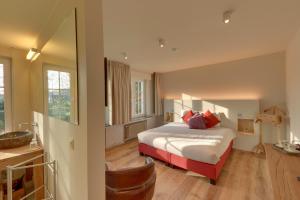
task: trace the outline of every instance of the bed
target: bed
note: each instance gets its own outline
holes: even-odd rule
[[[138,134],[139,148],[139,153],[153,157],[175,166],[198,173],[207,177],[210,179],[211,184],[215,184],[226,161],[229,156],[232,149],[233,141],[236,135],[235,131],[233,129],[222,127],[216,127],[204,130],[196,129],[189,129],[188,125],[178,122],[174,122],[163,126],[145,131]]]

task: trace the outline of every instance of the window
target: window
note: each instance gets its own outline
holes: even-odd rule
[[[72,90],[72,74],[71,72],[56,70],[48,69],[46,72],[47,80],[46,85],[47,83],[47,106],[46,108],[49,116],[57,118],[66,121],[71,122],[73,117],[74,117],[74,108],[72,96],[73,91]]]
[[[132,114],[133,118],[138,117],[144,116],[145,114],[145,82],[142,80],[138,80],[140,81],[133,81],[132,88]]]
[[[5,129],[5,123],[4,106],[4,93],[5,95],[4,90],[4,65],[2,64],[0,64],[0,131],[6,130]]]
[[[11,130],[11,103],[11,76],[10,65],[10,61],[7,59],[0,58],[0,132],[9,131]]]

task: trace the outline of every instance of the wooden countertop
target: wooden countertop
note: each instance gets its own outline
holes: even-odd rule
[[[269,168],[270,175],[271,177],[274,194],[274,199],[279,200],[296,200],[300,199],[300,181],[297,180],[297,176],[300,176],[300,157],[283,153],[272,148],[272,144],[266,144],[265,146],[266,152],[266,156]]]
[[[16,164],[32,158],[41,154],[43,154],[43,149],[40,147],[39,146],[30,148],[30,145],[26,145],[28,146],[17,147],[19,148],[5,149],[0,149],[0,170],[5,170],[7,165],[14,165]]]

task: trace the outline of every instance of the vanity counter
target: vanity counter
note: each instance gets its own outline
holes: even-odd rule
[[[15,165],[19,163],[35,157],[39,155],[43,154],[43,149],[40,147],[39,146],[30,148],[30,145],[26,145],[21,147],[9,149],[0,149],[0,170],[6,170],[6,167],[9,165]]]
[[[6,170],[6,167],[10,165],[11,166],[25,161],[31,159],[44,153],[43,148],[39,146],[34,147],[30,147],[30,145],[26,145],[21,147],[9,149],[0,149],[0,171]],[[37,167],[33,168],[33,178],[34,188],[36,189],[43,185],[44,179],[44,169],[41,165],[40,167]],[[35,199],[39,200],[44,198],[44,191],[43,189],[41,190],[35,194]],[[43,157],[40,157],[32,162],[32,164],[38,164],[43,163]],[[3,198],[2,191],[2,185],[0,188],[1,193],[0,198],[0,200],[4,199]]]

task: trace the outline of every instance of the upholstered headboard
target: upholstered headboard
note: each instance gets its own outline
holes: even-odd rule
[[[193,100],[171,99],[164,99],[164,110],[165,116],[167,112],[174,114],[174,121],[177,122],[181,121],[181,110],[191,109],[197,111],[204,111],[209,110],[213,112],[220,113],[224,113],[227,127],[231,128],[238,132],[238,119],[249,119],[254,120],[256,116],[259,112],[260,108],[259,100]],[[255,134],[250,137],[249,135],[244,135],[240,134],[235,143],[236,148],[250,151],[258,142],[259,125],[254,123],[254,132]]]

